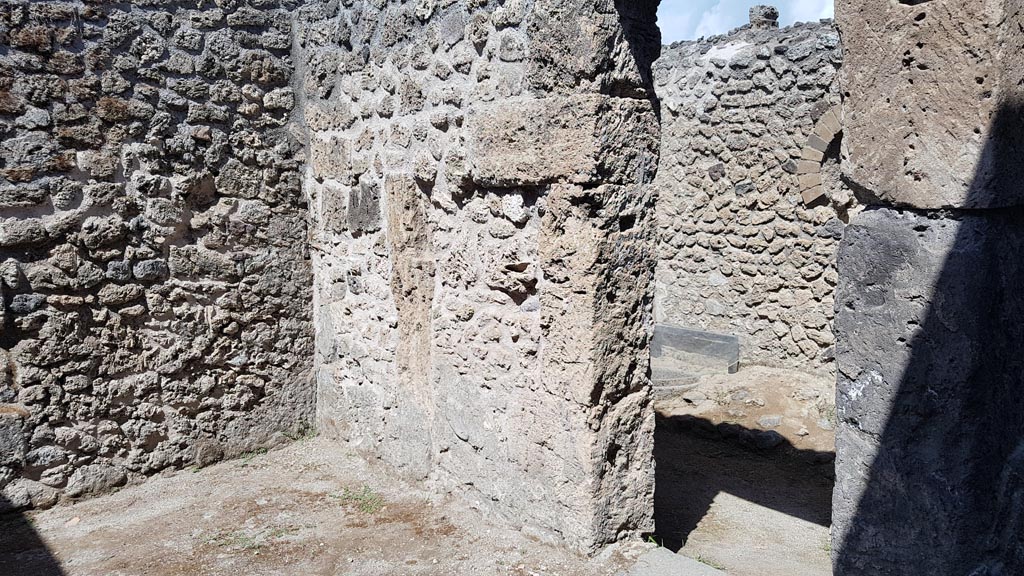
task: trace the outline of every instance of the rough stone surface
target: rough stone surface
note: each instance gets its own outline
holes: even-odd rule
[[[1019,205],[1024,199],[1024,192],[1018,185],[1024,175],[1024,167],[1019,161],[1009,165],[999,161],[1001,154],[987,147],[991,129],[1007,131],[1019,146],[1024,132],[1024,119],[1014,118],[1012,127],[993,125],[998,111],[1007,104],[1019,106],[1024,89],[1020,81],[1024,78],[1024,33],[1019,26],[1022,7],[1017,1],[971,0],[952,2],[837,0],[836,13],[847,54],[841,81],[846,94],[846,135],[850,158],[843,170],[856,183],[884,203],[921,208],[982,208]]]
[[[751,27],[755,29],[763,29],[778,28],[779,11],[776,7],[769,5],[754,5],[749,10],[749,22]]]
[[[688,328],[739,335],[742,347],[741,363],[831,370],[833,355],[833,293],[836,282],[835,253],[849,214],[856,211],[855,199],[839,178],[839,139],[829,136],[827,159],[801,160],[813,137],[835,135],[841,128],[831,109],[840,101],[836,77],[842,59],[838,36],[831,24],[803,24],[780,30],[741,30],[705,41],[673,44],[655,65],[654,72],[663,115],[661,162],[657,179],[660,245],[655,306],[656,321]],[[812,176],[824,187],[824,201],[806,205],[801,195],[803,178]]]
[[[210,462],[209,454],[236,455],[311,426],[313,412],[311,271],[306,238],[307,211],[300,190],[301,145],[288,130],[293,103],[290,1],[194,2],[150,0],[129,3],[7,1],[0,8],[0,205],[0,486],[19,476],[8,488],[16,505],[52,503],[57,490],[70,497],[95,493],[160,470]],[[221,448],[199,455],[198,446],[212,443]]]
[[[654,546],[637,539],[617,544],[595,558],[585,558],[564,547],[549,546],[473,502],[440,494],[421,483],[405,482],[384,465],[364,459],[333,440],[321,438],[296,442],[262,455],[187,472],[153,478],[142,485],[127,486],[113,493],[29,515],[0,514],[0,574],[7,576],[39,576],[57,574],[176,576],[200,573],[204,576],[337,574],[340,568],[348,576],[416,575],[421,576],[506,576],[510,573],[567,576],[619,576]]]
[[[574,97],[530,98],[519,100],[506,100],[488,106],[483,110],[471,110],[467,120],[468,142],[467,159],[475,185],[498,187],[537,186],[561,181],[585,184],[609,178],[628,178],[633,174],[652,171],[653,167],[636,164],[650,161],[653,155],[651,150],[640,146],[632,156],[623,158],[624,142],[637,135],[656,131],[651,103],[646,100],[632,100],[599,95],[583,95]],[[612,114],[624,121],[612,124],[606,121]]]
[[[679,554],[672,553],[668,548],[659,547],[641,556],[629,572],[620,576],[724,576],[725,572]]]
[[[1024,148],[1021,49],[1024,43],[1020,2],[913,2],[883,3],[842,0],[835,7],[847,54],[842,79],[849,160],[843,167],[864,199],[879,206],[853,219],[840,254],[836,328],[839,377],[837,400],[837,473],[833,517],[833,551],[836,576],[905,574],[910,565],[915,573],[997,575],[1024,573],[1024,545],[1021,541],[1020,504],[1024,499],[1020,437],[1024,431],[1024,407],[1020,390],[1022,275],[1021,153]],[[921,209],[901,212],[893,206]]]
[[[833,532],[837,575],[905,575],[908,565],[921,574],[1018,574],[1024,569],[1019,508],[1022,496],[1024,413],[1019,368],[1024,336],[1019,320],[1024,309],[1018,290],[1024,275],[1019,256],[1024,246],[1024,216],[1018,211],[995,214],[965,212],[944,217],[882,208],[864,211],[847,231],[840,254],[841,281],[837,295],[838,379],[837,410],[837,480],[834,497]]]
[[[1024,410],[1019,392],[1021,249],[1021,192],[1023,34],[1019,2],[838,1],[846,52],[842,92],[834,82],[840,65],[839,37],[828,23],[775,30],[776,12],[756,6],[749,26],[728,36],[674,46],[653,72],[661,48],[653,1],[573,0],[142,0],[131,2],[9,0],[0,4],[0,495],[4,511],[97,494],[169,468],[199,465],[277,442],[312,425],[412,477],[469,497],[540,537],[586,550],[652,529],[653,427],[648,359],[649,329],[655,319],[747,337],[744,362],[822,368],[831,360],[833,287],[838,284],[839,420],[835,525],[837,574],[1015,574],[1024,572],[1021,520]],[[843,169],[862,202],[975,211],[918,213],[879,207],[857,217],[852,195],[839,181],[838,157],[849,153]],[[837,271],[831,257],[853,214]]]
[[[612,2],[608,0],[537,0],[533,2],[307,2],[299,11],[300,110],[308,127],[311,159],[303,182],[311,208],[315,277],[318,420],[321,430],[395,466],[403,474],[462,492],[528,527],[535,534],[587,550],[651,528],[653,414],[650,408],[647,349],[654,257],[653,179],[657,160],[658,124],[651,98],[650,65],[660,50],[653,2]]]

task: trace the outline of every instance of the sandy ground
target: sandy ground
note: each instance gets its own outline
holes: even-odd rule
[[[0,574],[26,576],[65,574],[69,576],[175,575],[232,576],[285,575],[433,575],[590,576],[618,574],[651,545],[638,542],[622,544],[589,561],[559,547],[543,543],[457,498],[437,496],[396,479],[392,474],[325,440],[310,439],[264,454],[153,479],[109,495],[40,512],[0,519]]]
[[[666,546],[728,572],[732,576],[831,576],[829,533],[834,467],[834,387],[832,377],[750,366],[733,375],[703,376],[696,387],[659,400],[655,450],[657,466],[656,515],[659,536],[664,537]]]

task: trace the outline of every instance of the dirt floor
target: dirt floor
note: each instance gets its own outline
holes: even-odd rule
[[[24,576],[219,575],[242,576],[273,575],[430,575],[589,576],[618,574],[651,545],[638,542],[622,544],[590,561],[527,535],[453,497],[439,497],[403,482],[333,443],[311,438],[265,454],[154,479],[106,496],[27,515],[0,517],[0,574]]]
[[[658,416],[655,445],[657,468],[656,493],[656,520],[659,534],[666,546],[728,572],[732,576],[831,576],[829,537],[831,493],[834,482],[834,386],[832,377],[750,366],[733,375],[702,376],[698,383],[657,401]]]
[[[200,470],[176,472],[109,495],[40,512],[0,517],[0,576],[134,576],[384,575],[618,576],[653,545],[636,541],[620,545],[589,561],[529,535],[455,497],[441,496],[398,480],[386,468],[367,462],[334,442],[310,438],[268,453],[253,455]],[[726,571],[729,576],[830,576],[828,538],[833,470],[833,388],[830,379],[752,366],[734,375],[703,376],[698,384],[659,400],[655,448],[657,475],[655,511],[659,538],[666,547]]]

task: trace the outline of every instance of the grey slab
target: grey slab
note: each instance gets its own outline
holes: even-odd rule
[[[656,369],[666,363],[661,360],[674,360],[672,367],[679,371],[681,364],[689,368],[705,368],[718,369],[734,373],[739,369],[739,340],[738,336],[697,330],[664,324],[656,324],[651,344],[651,355]]]

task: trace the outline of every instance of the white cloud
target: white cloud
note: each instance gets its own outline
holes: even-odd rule
[[[791,0],[784,6],[782,18],[785,24],[791,23],[795,21],[816,21],[823,18],[832,18],[834,13],[834,5],[833,0]]]
[[[752,3],[747,0],[720,0],[703,12],[694,31],[693,37],[710,36],[723,33],[742,25],[748,21],[748,10]]]

